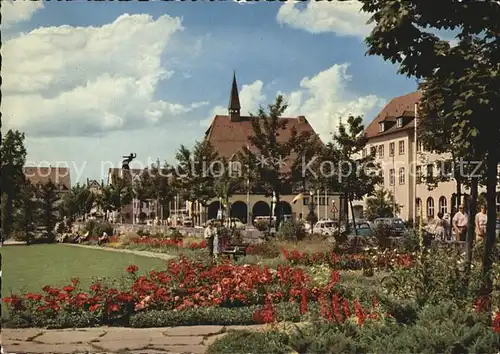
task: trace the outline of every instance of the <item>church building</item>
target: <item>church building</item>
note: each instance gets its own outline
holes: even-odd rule
[[[204,139],[210,142],[220,156],[226,157],[229,161],[247,146],[251,151],[255,151],[249,137],[253,135],[252,117],[241,115],[241,108],[236,78],[234,73],[230,94],[227,115],[216,115],[205,133]],[[253,221],[258,216],[271,216],[272,197],[266,196],[256,189],[248,191],[241,191],[241,194],[235,194],[229,199],[231,216],[239,219],[245,223]],[[297,194],[304,191],[289,190],[289,194],[280,196],[281,215],[291,215],[293,219],[305,219],[308,213],[308,206],[310,202],[310,194],[293,205],[293,200]],[[312,127],[304,115],[296,117],[281,117],[280,119],[287,121],[286,127],[279,134],[278,141],[283,142],[290,140],[293,128],[298,132],[310,132],[317,136]],[[319,219],[327,219],[332,217],[332,205],[335,197],[323,191],[314,191],[315,212]],[[207,219],[217,218],[217,213],[220,208],[220,203],[217,199],[208,204]],[[193,205],[194,214],[202,213],[202,209]],[[292,162],[288,159],[283,169],[289,168]]]

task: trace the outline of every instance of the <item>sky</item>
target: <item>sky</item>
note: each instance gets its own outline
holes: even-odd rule
[[[397,74],[397,67],[377,57],[366,55],[365,36],[370,33],[369,15],[362,13],[358,2],[268,2],[250,3],[230,1],[199,2],[59,2],[2,1],[3,69],[2,129],[19,129],[26,134],[27,165],[70,167],[72,183],[93,179],[105,179],[109,167],[121,167],[122,156],[136,153],[137,157],[130,167],[145,167],[158,160],[174,163],[176,150],[183,144],[189,146],[201,139],[215,114],[226,114],[232,78],[235,70],[240,93],[242,114],[256,112],[259,106],[272,103],[277,94],[283,94],[288,105],[286,116],[304,115],[324,141],[328,141],[342,116],[363,115],[367,125],[390,99],[416,90],[416,81]]]

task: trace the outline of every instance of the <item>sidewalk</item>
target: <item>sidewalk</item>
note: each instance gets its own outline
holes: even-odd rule
[[[175,353],[179,354],[188,353],[203,354],[209,345],[226,334],[230,330],[264,330],[265,326],[259,325],[250,326],[195,326],[164,328],[154,328],[142,329],[103,327],[94,328],[62,330],[49,330],[32,328],[26,329],[3,329],[1,334],[2,338],[2,344],[5,353],[66,353],[109,353],[132,354],[145,353],[149,354],[162,353]]]
[[[115,248],[103,246],[99,246],[87,245],[67,243],[63,243],[62,245],[92,249],[101,250],[112,252],[127,253],[146,257],[163,259],[164,260],[170,260],[175,258],[176,256],[164,253],[158,252],[154,252],[134,250],[127,249]]]

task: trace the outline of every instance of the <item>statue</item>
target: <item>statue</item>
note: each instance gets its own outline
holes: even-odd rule
[[[129,163],[136,158],[137,155],[134,153],[132,153],[128,156],[123,156],[124,160],[122,162],[122,169],[129,170],[130,170]]]

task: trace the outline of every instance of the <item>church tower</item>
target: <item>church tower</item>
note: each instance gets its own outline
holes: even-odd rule
[[[228,113],[231,119],[231,121],[235,122],[240,121],[241,117],[240,116],[240,111],[241,109],[240,104],[237,84],[236,80],[235,71],[233,74],[233,79],[231,91],[229,101],[228,109]]]

